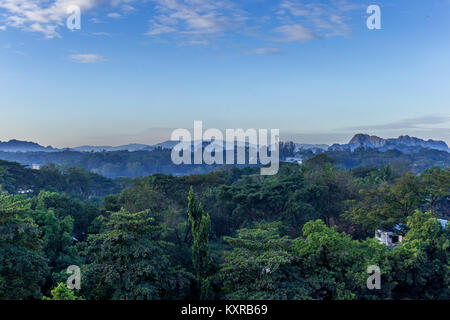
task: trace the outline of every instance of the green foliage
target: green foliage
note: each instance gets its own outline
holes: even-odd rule
[[[4,190],[10,193],[19,193],[36,195],[42,190],[46,190],[66,193],[82,199],[86,199],[92,197],[100,197],[110,193],[119,192],[120,188],[117,182],[88,171],[80,167],[70,167],[62,168],[51,163],[43,167],[39,170],[34,170],[27,168],[21,164],[0,160],[0,184]],[[6,153],[6,159],[15,153]],[[26,153],[16,153],[21,156],[25,155]],[[34,163],[26,161],[23,163]]]
[[[395,151],[380,154],[374,151],[357,150],[352,154],[332,152],[314,156],[312,152],[303,152],[310,159],[302,166],[284,163],[276,176],[260,176],[257,167],[240,168],[224,166],[216,172],[186,176],[155,174],[144,178],[122,179],[123,189],[120,193],[117,182],[77,168],[45,166],[40,170],[30,170],[16,163],[0,162],[0,299],[42,299],[78,299],[78,294],[67,289],[63,284],[67,280],[66,268],[70,265],[80,265],[82,272],[81,295],[88,299],[405,299],[449,299],[449,233],[434,217],[450,218],[450,170],[441,163],[419,174],[406,173],[409,165],[390,163],[392,159],[414,159],[424,154],[408,155]],[[77,157],[90,170],[99,164],[105,163],[103,170],[139,174],[149,169],[142,163],[127,163],[126,168],[116,168],[110,161],[129,157],[137,162],[142,155],[131,153],[97,153],[86,156],[76,153],[61,152],[56,158]],[[393,247],[387,247],[373,238],[375,228],[392,226],[405,223],[406,240]],[[367,267],[376,265],[381,269],[381,290],[368,290],[366,283],[368,278]],[[151,155],[161,157],[152,165],[164,167],[165,151],[160,150]],[[419,164],[420,168],[441,157],[441,153],[430,152],[430,160]],[[383,158],[385,166],[372,163],[367,154]],[[285,145],[285,153],[292,155],[292,145]],[[364,167],[354,168],[358,163],[364,163]],[[348,171],[340,169],[347,166],[354,169]],[[201,167],[186,169],[196,172]]]
[[[24,164],[37,163],[46,165],[52,163],[62,166],[79,166],[90,172],[109,178],[120,178],[127,177],[131,178],[148,176],[153,174],[194,175],[204,174],[221,169],[220,165],[175,165],[171,160],[171,149],[156,148],[150,151],[137,151],[133,152],[125,151],[103,152],[78,152],[69,150],[58,152],[0,152],[0,159],[18,162]],[[390,165],[403,173],[410,171],[417,174],[430,167],[437,166],[444,168],[450,167],[450,152],[427,149],[418,149],[413,152],[403,152],[396,150],[389,150],[385,152],[369,149],[361,149],[354,152],[346,151],[327,151],[317,156],[311,150],[301,151],[295,154],[293,144],[283,143],[279,145],[281,159],[294,155],[299,155],[306,159],[316,157],[313,161],[320,164],[329,163],[344,169],[351,169],[357,167],[381,167]],[[60,189],[64,186],[65,182],[61,180]],[[71,193],[66,190],[58,189],[57,191]],[[107,194],[112,192],[104,192]]]
[[[435,211],[436,204],[438,200],[446,196],[450,196],[450,170],[443,170],[438,167],[434,167],[426,170],[422,173],[421,177],[424,188],[424,191],[427,195],[426,199],[430,207],[431,214],[434,215],[436,210]],[[450,215],[450,213],[447,214]]]
[[[29,202],[18,197],[0,195],[0,299],[26,299],[33,298],[40,299],[42,295],[40,285],[42,285],[48,272],[47,260],[43,254],[43,243],[40,239],[38,226],[26,215],[29,208]]]
[[[41,191],[38,196],[34,199],[33,207],[37,210],[49,210],[53,211],[56,218],[63,220],[70,216],[73,221],[73,226],[70,232],[71,234],[73,233],[78,240],[85,240],[90,226],[93,221],[100,213],[97,207],[92,202],[84,202],[73,198],[65,194],[61,194],[53,192]]]
[[[361,226],[371,233],[378,227],[392,227],[397,224],[406,224],[407,218],[413,214],[415,210],[425,208],[435,214],[447,216],[447,213],[436,210],[436,204],[450,195],[450,170],[443,170],[436,167],[426,171],[421,176],[414,176],[410,172],[397,179],[391,185],[385,182],[381,182],[377,185],[365,185],[360,191],[360,200],[353,200],[351,208],[345,213],[344,217],[353,222]]]
[[[73,219],[71,216],[67,216],[63,219],[58,219],[52,210],[38,209],[31,212],[30,216],[38,226],[40,233],[40,237],[43,242],[43,248],[45,256],[49,259],[49,266],[51,267],[51,271],[56,273],[66,268],[71,265],[78,265],[81,261],[77,254],[72,234],[73,230]]]
[[[0,159],[18,162],[23,164],[38,163],[44,165],[41,169],[52,163],[58,166],[71,167],[77,166],[83,168],[87,172],[92,173],[91,178],[95,176],[103,178],[104,182],[95,178],[94,184],[102,184],[108,180],[102,177],[112,178],[111,179],[126,177],[134,178],[146,176],[157,173],[178,175],[195,174],[204,174],[215,170],[221,166],[217,165],[175,165],[171,160],[171,150],[167,149],[158,148],[151,151],[136,151],[132,152],[126,151],[100,152],[80,152],[67,150],[58,152],[0,152]],[[47,183],[61,177],[52,167],[49,170],[45,169],[45,175]],[[84,184],[86,176],[76,171],[67,174],[74,174],[72,181],[76,180]],[[66,186],[67,180],[62,178],[57,186],[59,191],[69,192],[60,189]],[[112,193],[107,191],[105,194]],[[85,187],[81,187],[82,191]]]
[[[335,220],[346,210],[346,201],[356,197],[356,187],[351,174],[345,171],[339,170],[331,166],[331,162],[326,162],[323,159],[319,161],[319,165],[311,166],[316,169],[309,168],[309,164],[308,162],[304,168],[305,181],[313,188],[315,197],[311,201],[319,213],[319,217],[325,221],[328,226],[334,225]]]
[[[158,212],[162,210],[165,204],[166,199],[162,193],[158,191],[154,185],[148,183],[142,179],[136,179],[131,187],[124,190],[120,195],[118,201],[124,209],[130,212],[139,212],[145,210],[149,210],[152,212]]]
[[[347,151],[329,151],[325,153],[330,157],[333,158],[337,167],[345,169],[351,169],[357,167],[376,167],[380,168],[385,166],[389,166],[395,171],[402,175],[409,171],[415,174],[419,174],[428,168],[436,166],[444,169],[450,167],[450,152],[428,149],[420,149],[413,152],[402,152],[398,150],[389,150],[384,152],[372,149],[364,149],[353,152]]]
[[[29,190],[38,183],[38,176],[36,172],[32,170],[26,168],[18,163],[0,160],[0,183],[1,189],[10,193],[14,193],[25,192]]]
[[[100,197],[120,190],[116,182],[92,172],[81,166],[57,167],[53,162],[41,167],[42,168],[38,171],[39,177],[39,182],[38,189],[44,189],[52,191],[62,192],[84,199],[92,197]]]
[[[99,235],[89,235],[88,261],[92,261],[87,265],[86,275],[89,297],[95,299],[113,299],[118,300],[183,298],[190,278],[189,274],[182,269],[170,265],[167,251],[171,247],[169,243],[157,239],[162,228],[155,224],[155,219],[146,211],[135,213],[130,213],[122,209],[121,211],[113,213],[104,221],[104,229]]]
[[[450,298],[450,269],[449,265],[450,251],[450,233],[448,228],[444,229],[438,221],[432,217],[430,212],[425,213],[417,211],[408,218],[408,226],[410,229],[406,237],[406,241],[395,247],[391,254],[392,268],[395,272],[393,274],[394,279],[398,284],[394,292],[397,298],[407,297],[413,299],[442,299],[446,300]]]
[[[386,260],[385,255],[387,251],[383,245],[371,239],[361,243],[356,240],[352,240],[349,234],[337,232],[336,228],[329,228],[320,220],[307,222],[303,228],[303,238],[297,238],[293,244],[293,252],[300,271],[304,277],[310,293],[313,299],[336,299],[340,300],[380,298],[384,296],[389,298],[389,283],[383,282],[384,290],[373,294],[367,289],[366,282],[368,276],[366,272],[368,266],[375,265],[382,267],[382,274],[386,275],[390,270],[385,264]]]
[[[191,187],[188,198],[188,217],[192,227],[192,235],[193,239],[192,252],[192,260],[196,275],[196,278],[200,287],[200,297],[204,299],[209,297],[210,288],[207,279],[210,265],[209,248],[209,238],[211,221],[209,215],[204,213],[202,206],[197,201],[194,195],[193,187]]]
[[[84,300],[84,299],[75,295],[74,291],[69,289],[65,283],[59,283],[55,288],[51,290],[51,297],[43,297],[43,300]]]
[[[285,236],[280,236],[281,223],[255,223],[255,227],[250,229],[245,228],[238,230],[236,238],[226,237],[225,240],[229,244],[230,250],[224,253],[224,261],[219,271],[219,277],[223,282],[223,292],[226,299],[301,299],[307,297],[304,290],[301,280],[296,277],[289,267],[292,258],[289,252],[289,239]]]

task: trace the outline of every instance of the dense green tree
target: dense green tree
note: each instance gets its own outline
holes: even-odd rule
[[[35,189],[38,181],[38,174],[33,170],[28,169],[24,166],[18,163],[0,160],[0,185],[4,191],[12,193],[27,192],[31,190]]]
[[[426,201],[426,191],[419,177],[413,176],[410,172],[397,180],[393,185],[383,184],[376,188],[364,189],[360,190],[361,199],[358,201],[353,200],[353,206],[345,213],[344,217],[361,226],[371,234],[379,227],[392,227],[398,224],[406,224],[407,217],[414,213],[415,210]]]
[[[39,207],[34,210],[29,212],[29,217],[33,219],[39,229],[39,237],[42,239],[44,255],[48,260],[50,271],[57,274],[71,265],[81,265],[81,259],[78,255],[75,245],[75,241],[72,235],[73,231],[73,218],[70,216],[58,219],[53,211],[40,207]]]
[[[311,197],[310,202],[315,208],[318,213],[320,218],[324,220],[328,226],[333,226],[338,218],[347,207],[347,201],[356,198],[357,190],[353,177],[351,173],[334,168],[326,155],[320,155],[310,159],[302,169],[304,173],[305,180],[309,187]]]
[[[201,204],[197,202],[192,186],[188,196],[188,218],[192,228],[192,236],[193,240],[192,249],[192,260],[196,276],[200,289],[200,298],[204,299],[208,298],[211,289],[207,278],[209,273],[210,266],[209,245],[209,239],[211,222],[209,214],[205,214]]]
[[[43,245],[42,240],[40,240],[38,227],[27,214],[29,207],[29,202],[18,197],[0,195],[0,299],[24,299],[33,298],[40,299],[42,295],[40,284],[42,285],[48,272],[47,261],[43,254]]]
[[[74,291],[69,289],[65,283],[59,283],[55,288],[51,290],[51,297],[43,297],[43,300],[85,300],[82,298],[77,296],[74,292]]]
[[[93,299],[173,299],[185,297],[189,281],[189,274],[183,270],[170,264],[167,251],[172,245],[158,239],[162,228],[155,224],[155,220],[148,211],[133,213],[123,210],[110,214],[105,220],[104,227],[101,233],[97,235],[90,235],[89,239],[88,258],[91,262],[87,266],[85,279],[89,294],[85,294]]]
[[[294,151],[291,144],[286,146],[286,153],[304,157],[305,165],[282,163],[276,176],[261,176],[257,167],[240,168],[225,166],[213,173],[184,176],[156,174],[143,178],[109,180],[94,173],[107,172],[112,175],[140,175],[148,171],[173,170],[165,162],[170,152],[158,150],[154,153],[104,152],[84,154],[65,151],[52,155],[66,164],[71,157],[76,157],[82,166],[92,171],[54,165],[43,166],[41,170],[32,170],[16,163],[0,162],[0,299],[41,299],[43,294],[51,299],[76,299],[79,294],[64,287],[67,265],[80,265],[82,272],[81,294],[88,299],[389,299],[449,299],[449,232],[433,217],[448,218],[450,213],[450,175],[441,152],[422,152],[407,154],[395,150],[384,153],[359,149],[351,153],[334,151],[315,156],[311,151]],[[390,248],[374,239],[374,230],[379,227],[392,227],[401,224],[406,237],[402,243]],[[381,272],[381,290],[368,290],[368,266],[378,266]],[[201,165],[190,168],[181,168],[175,173],[204,172]],[[420,174],[430,164],[437,165]],[[37,153],[36,158],[51,156]],[[119,193],[119,181],[124,189]],[[102,200],[96,197],[106,195]]]
[[[97,207],[93,203],[86,201],[81,201],[71,197],[66,194],[62,194],[54,192],[45,191],[41,191],[38,196],[34,199],[33,208],[43,210],[52,210],[57,218],[62,221],[63,220],[70,216],[73,221],[73,233],[77,240],[82,241],[86,240],[90,225],[93,221],[100,213]]]
[[[158,191],[156,186],[152,184],[148,183],[147,179],[136,179],[131,187],[124,190],[120,195],[118,200],[122,207],[126,210],[133,213],[138,212],[145,210],[149,210],[152,212],[158,212],[162,210],[166,205],[167,199],[162,193]]]
[[[426,170],[422,173],[421,178],[425,191],[427,195],[427,201],[429,205],[432,216],[435,214],[435,209],[437,201],[442,198],[450,195],[450,169],[443,170],[438,167],[434,167]]]
[[[218,276],[223,283],[223,294],[226,299],[304,299],[308,297],[303,285],[303,281],[290,266],[292,258],[289,252],[289,239],[285,236],[280,236],[281,223],[255,223],[254,228],[245,228],[238,230],[236,237],[225,237],[230,249],[224,253],[224,262],[221,266]]]
[[[392,262],[393,277],[397,283],[394,293],[396,298],[425,299],[450,299],[450,270],[449,266],[450,250],[450,233],[448,227],[444,228],[438,220],[433,218],[430,212],[423,213],[417,210],[414,214],[408,217],[408,226],[410,229],[406,236],[406,240],[394,248],[391,253],[390,258]]]
[[[384,290],[373,294],[367,289],[366,280],[370,276],[366,273],[368,265],[378,265],[384,275],[391,271],[386,263],[386,247],[372,239],[362,243],[351,238],[347,233],[338,233],[335,227],[329,228],[320,220],[307,222],[303,228],[303,238],[297,238],[293,244],[293,253],[300,270],[310,291],[311,296],[315,299],[341,299],[345,300],[363,298],[389,297],[391,285],[384,276]]]

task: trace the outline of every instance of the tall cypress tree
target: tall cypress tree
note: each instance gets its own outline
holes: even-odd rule
[[[209,281],[207,280],[210,261],[209,254],[209,243],[208,238],[209,238],[211,222],[209,214],[205,213],[200,203],[196,199],[191,185],[188,197],[188,218],[192,225],[192,234],[193,238],[192,253],[192,259],[194,268],[196,273],[196,277],[200,288],[200,298],[205,299],[209,296],[210,288]]]

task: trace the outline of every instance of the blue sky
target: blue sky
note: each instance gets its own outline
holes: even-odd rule
[[[194,120],[202,120],[205,127],[228,128],[279,128],[283,138],[306,143],[343,143],[358,131],[393,138],[403,134],[450,141],[450,0],[373,1],[227,0],[51,0],[0,0],[0,140],[23,139],[60,147],[93,144],[153,143],[167,139],[172,128],[192,128]],[[72,3],[81,6],[81,30],[66,29],[67,9]],[[381,7],[381,30],[368,30],[366,8],[373,3]]]

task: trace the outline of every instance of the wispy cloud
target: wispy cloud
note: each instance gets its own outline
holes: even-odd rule
[[[32,32],[36,32],[44,34],[46,38],[51,38],[60,37],[58,30],[63,27],[69,15],[66,10],[73,5],[79,6],[83,13],[88,11],[103,4],[108,4],[115,7],[121,6],[125,8],[130,7],[128,3],[132,0],[59,0],[47,1],[25,0],[0,0],[0,7],[3,11],[2,18],[6,25]]]
[[[255,48],[257,49],[250,50],[245,52],[246,54],[253,55],[267,55],[280,54],[283,52],[278,48]]]
[[[450,116],[442,116],[429,115],[425,116],[406,119],[394,122],[384,124],[363,126],[359,126],[343,128],[343,130],[392,130],[415,129],[420,129],[429,126],[444,124],[450,122]]]
[[[108,37],[113,35],[112,33],[106,32],[93,32],[92,35],[97,36],[103,36]]]
[[[236,29],[246,18],[245,14],[241,11],[237,9],[231,1],[223,0],[154,0],[156,13],[150,21],[150,27],[146,35],[152,36],[164,34],[172,34],[189,38],[193,38],[220,34],[232,29]]]
[[[23,47],[24,44],[22,43],[14,44],[8,43],[4,45],[3,44],[2,49],[8,50],[13,53],[23,56],[27,55],[27,53],[23,51],[22,47]]]
[[[71,54],[73,55],[69,55],[69,59],[74,62],[86,64],[96,63],[105,61],[105,59],[103,56],[96,54]]]
[[[320,2],[314,1],[283,0],[280,4],[277,13],[278,18],[283,25],[276,27],[273,31],[281,35],[278,41],[295,42],[306,42],[314,39],[325,38],[336,36],[348,36],[351,32],[351,28],[348,23],[348,16],[350,12],[359,9],[364,9],[364,5],[356,5],[351,3],[346,0],[335,0]]]
[[[277,33],[282,34],[282,38],[278,39],[281,41],[290,42],[300,41],[298,42],[306,42],[314,39],[319,37],[311,29],[306,28],[299,24],[292,25],[285,25],[275,28],[273,31]]]
[[[152,26],[148,32],[145,34],[151,36],[176,32],[177,30],[176,28],[167,26],[168,25],[163,25],[153,22]]]
[[[350,14],[356,10],[364,12],[365,6],[352,4],[355,0],[280,0],[276,2],[261,0],[261,11],[255,11],[252,3],[248,1],[230,0],[148,0],[144,1],[126,0],[0,0],[0,31],[12,27],[42,34],[47,38],[59,37],[68,17],[67,8],[72,5],[80,6],[83,15],[90,12],[97,16],[89,18],[89,21],[101,22],[101,17],[114,19],[125,18],[130,14],[144,9],[149,15],[149,25],[141,27],[147,35],[153,37],[161,36],[166,40],[181,41],[188,44],[211,43],[212,39],[225,35],[248,36],[266,40],[271,33],[277,42],[304,42],[336,36],[346,36],[351,34]],[[104,9],[104,15],[100,17],[98,8]]]
[[[57,29],[61,27],[68,16],[67,9],[72,5],[77,5],[82,9],[88,10],[97,4],[98,0],[59,0],[50,2],[46,1],[20,0],[0,0],[0,8],[6,12],[4,15],[6,24],[10,26],[33,32],[43,33],[48,38],[60,37]]]
[[[272,28],[264,31],[271,31],[277,35],[275,40],[285,42],[306,42],[315,39],[337,36],[347,36],[352,32],[348,22],[349,14],[357,9],[366,9],[361,5],[355,5],[346,0],[301,1],[297,0],[282,0],[268,8],[271,13],[263,12],[261,16],[256,16],[252,10],[244,10],[249,3],[233,0],[151,0],[155,5],[155,13],[150,20],[150,25],[147,35],[152,36],[163,35],[167,36],[188,37],[192,38],[219,35],[232,31],[242,35],[251,30],[264,30],[260,22],[265,21]],[[252,32],[258,37],[257,32]]]
[[[116,19],[122,17],[122,15],[118,13],[115,12],[107,14],[108,17],[111,18]]]

